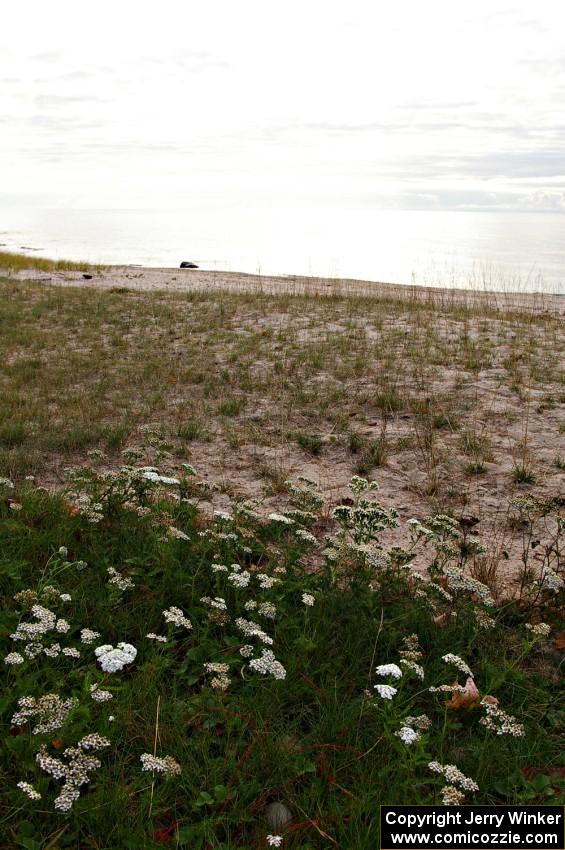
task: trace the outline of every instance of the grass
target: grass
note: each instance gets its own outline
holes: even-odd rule
[[[53,271],[79,271],[88,272],[94,270],[98,271],[106,267],[99,265],[95,265],[64,260],[56,260],[4,251],[0,251],[0,270],[11,272],[18,272],[32,269],[46,272]]]
[[[560,317],[546,311],[532,313],[506,307],[464,304],[439,296],[430,302],[381,293],[376,297],[359,296],[212,292],[137,292],[118,287],[110,291],[53,288],[0,279],[0,356],[5,366],[1,379],[0,473],[18,479],[33,473],[48,483],[62,483],[64,467],[83,461],[93,449],[106,452],[106,464],[115,465],[126,442],[135,443],[144,424],[159,425],[174,457],[196,462],[208,475],[248,492],[263,491],[268,500],[291,470],[299,474],[309,455],[319,478],[342,490],[351,474],[382,470],[391,495],[402,490],[404,519],[436,508],[477,512],[487,531],[501,478],[507,488],[523,486],[513,471],[517,442],[536,469],[535,493],[544,498],[559,488],[559,469],[553,462],[562,440],[564,348]],[[520,556],[517,537],[510,548],[511,563]],[[476,486],[488,462],[489,474]]]
[[[43,850],[56,839],[56,847],[134,848],[181,847],[249,850],[266,846],[267,834],[282,833],[287,848],[377,847],[379,804],[441,803],[443,781],[426,766],[432,760],[455,765],[480,786],[466,801],[484,805],[560,803],[565,799],[557,771],[565,716],[559,690],[559,654],[550,640],[526,628],[542,618],[555,630],[562,626],[562,595],[526,586],[520,602],[485,607],[473,587],[449,583],[474,548],[454,521],[428,519],[428,530],[413,526],[413,544],[402,552],[386,541],[397,522],[394,512],[375,502],[368,481],[353,480],[349,504],[333,511],[332,558],[321,557],[314,540],[322,541],[328,521],[323,497],[312,484],[287,486],[294,524],[277,515],[261,519],[248,503],[232,500],[227,513],[211,516],[206,482],[168,461],[164,473],[178,476],[178,484],[158,485],[133,468],[109,477],[86,467],[70,482],[71,491],[53,495],[29,482],[4,489],[0,504],[2,623],[6,655],[25,646],[8,638],[21,623],[34,619],[30,607],[38,602],[63,622],[39,640],[78,650],[80,658],[41,655],[6,667],[8,687],[1,702],[3,733],[3,848]],[[68,813],[53,810],[62,786],[35,759],[42,746],[51,758],[65,763],[65,750],[94,732],[106,739],[93,755],[100,761]],[[431,692],[427,689],[467,679],[441,656],[455,654],[470,666],[481,696],[492,694],[524,735],[497,735],[479,722],[486,712],[479,699]],[[76,701],[70,712],[46,734],[32,734],[33,721],[12,720],[19,698],[48,694]],[[103,673],[93,648],[122,641],[132,644],[138,653],[120,672]],[[425,559],[434,577],[450,590],[450,600],[401,566],[415,557]],[[401,681],[376,673],[376,664],[398,664],[401,658],[414,660],[426,670],[424,683],[405,665]],[[431,721],[414,744],[406,745],[396,734],[410,717],[425,715]],[[142,754],[173,758],[181,773],[167,775],[141,769]],[[254,670],[244,645],[256,659],[268,648],[284,668],[284,677]],[[268,820],[270,802],[286,806],[292,820],[275,829]],[[256,621],[266,638],[244,636],[236,618]],[[191,626],[167,623],[162,611],[179,607]],[[399,689],[393,700],[381,698],[373,686],[388,683]],[[31,801],[15,785],[28,781],[43,798]],[[113,694],[110,702],[94,702],[92,686]],[[91,645],[80,641],[84,627],[100,633]],[[381,548],[385,557],[376,573],[372,555]],[[154,433],[147,433],[156,459],[160,449]],[[227,611],[210,606],[215,596],[224,598]],[[448,539],[462,557],[445,555]],[[110,567],[116,571],[125,589],[111,582]],[[205,664],[224,664],[219,673],[207,672]],[[162,644],[146,636],[150,632],[168,638]]]
[[[182,847],[248,850],[265,847],[268,833],[284,832],[284,848],[378,847],[378,805],[441,803],[443,780],[426,767],[431,760],[456,765],[480,786],[466,801],[488,805],[563,802],[559,773],[565,715],[560,697],[560,636],[563,630],[561,457],[564,344],[560,317],[547,312],[403,297],[205,292],[179,293],[57,288],[0,278],[0,394],[0,476],[14,481],[0,484],[0,622],[4,653],[21,652],[24,663],[5,666],[8,687],[0,700],[5,755],[1,763],[3,848],[32,850]],[[41,743],[53,759],[94,731],[111,742],[93,755],[101,761],[68,814],[53,810],[61,785],[35,761]],[[455,653],[469,665],[481,697],[491,694],[524,728],[524,736],[496,735],[483,724],[485,705],[428,689],[468,678],[441,659]],[[64,723],[43,736],[12,720],[19,698],[49,693],[78,700]],[[79,659],[59,652],[27,657],[23,643],[9,639],[21,622],[30,622],[35,601],[57,616],[42,642],[80,651]],[[117,673],[103,673],[93,648],[122,641],[137,648],[136,660]],[[182,768],[178,776],[141,771],[142,754],[172,757]],[[376,675],[376,666],[402,659],[424,666],[425,681],[405,667],[401,681]],[[432,726],[410,747],[395,734],[412,718],[427,714]],[[261,649],[271,649],[286,673],[283,680],[272,675],[261,673]],[[266,817],[272,801],[287,806],[293,821],[276,830]],[[192,628],[175,627],[162,616],[172,605],[182,609]],[[536,481],[525,482],[514,470],[524,459],[536,469]],[[97,704],[89,694],[92,684],[112,692],[112,701]],[[258,622],[264,635],[245,636],[237,618]],[[15,786],[29,781],[43,796],[33,803]],[[393,700],[379,698],[376,683],[399,687]],[[382,487],[378,503],[372,485],[351,475],[375,475]],[[175,483],[150,481],[145,468],[155,467]],[[101,633],[92,646],[80,642],[84,627]],[[552,628],[549,636],[531,630],[542,622]],[[305,471],[322,486],[297,481]],[[226,664],[215,675],[204,664]],[[224,598],[227,613],[209,603]],[[108,580],[115,569],[124,589]]]

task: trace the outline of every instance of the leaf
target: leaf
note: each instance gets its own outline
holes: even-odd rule
[[[553,641],[554,645],[557,650],[565,650],[565,630],[556,634]]]
[[[208,805],[214,804],[215,801],[211,795],[205,791],[201,791],[199,795],[194,804],[195,807],[199,808]]]
[[[479,705],[481,699],[480,694],[473,680],[470,676],[466,681],[463,691],[453,690],[451,698],[446,704],[447,707],[455,709],[470,709]],[[453,683],[454,687],[458,685],[458,679]]]

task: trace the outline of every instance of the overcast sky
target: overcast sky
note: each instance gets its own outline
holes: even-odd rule
[[[252,0],[114,1],[23,0],[3,5],[0,39],[0,196],[4,204],[33,201],[48,205],[82,207],[182,207],[188,196],[285,205],[331,202],[405,208],[517,208],[565,211],[565,4],[562,0],[529,2],[405,0],[384,3],[377,0]]]

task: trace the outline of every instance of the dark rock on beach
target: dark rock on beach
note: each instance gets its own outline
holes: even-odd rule
[[[191,262],[186,261],[182,261],[184,262],[181,262],[180,267],[182,269],[195,269],[200,268],[195,264]]]
[[[83,273],[82,277],[86,280],[90,280],[94,277],[91,274]]]

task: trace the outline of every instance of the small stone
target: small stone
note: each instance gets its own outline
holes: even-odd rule
[[[181,262],[180,267],[182,269],[195,269],[199,268],[197,264],[188,261],[185,261]]]
[[[270,827],[277,832],[285,827],[292,819],[292,814],[288,808],[281,802],[272,802],[265,808],[265,817]]]

